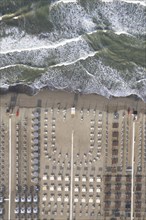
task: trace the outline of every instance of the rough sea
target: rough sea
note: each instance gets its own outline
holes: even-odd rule
[[[71,91],[83,93],[96,93],[110,98],[111,96],[120,97],[135,95],[146,101],[146,4],[144,0],[102,0],[104,1],[96,0],[46,0],[26,1],[22,0],[20,5],[16,0],[2,1],[0,8],[0,84],[1,92],[9,90],[11,88],[17,88],[18,91],[34,94],[43,88],[55,89]]]

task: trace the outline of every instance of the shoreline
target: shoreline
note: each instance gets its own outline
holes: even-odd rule
[[[115,98],[134,98],[136,100],[140,100],[146,103],[146,99],[141,98],[141,97],[136,94],[132,94],[127,96],[116,96],[112,95],[109,97],[105,96],[101,94],[95,93],[86,93],[78,91],[79,90],[75,91],[67,89],[59,89],[52,87],[50,87],[46,86],[40,89],[36,89],[30,86],[25,84],[20,83],[18,84],[12,85],[8,87],[0,87],[0,96],[3,95],[10,93],[26,94],[26,95],[30,96],[34,96],[39,93],[45,90],[50,91],[67,92],[76,94],[87,95],[95,95],[104,97],[108,99],[109,100]]]
[[[4,94],[0,94],[0,101],[1,107],[8,107],[13,105],[14,107],[16,106],[20,108],[27,108],[44,107],[42,108],[48,107],[59,108],[57,107],[62,108],[62,106],[66,106],[66,108],[71,108],[69,107],[75,106],[76,108],[95,109],[100,109],[106,111],[111,112],[123,109],[127,110],[129,107],[131,111],[134,110],[141,112],[146,113],[146,103],[142,100],[136,96],[122,97],[113,97],[109,98],[109,99],[103,96],[96,94],[85,94],[66,91],[53,90],[53,91],[45,88],[33,95],[29,95],[25,93],[13,92],[8,92]]]

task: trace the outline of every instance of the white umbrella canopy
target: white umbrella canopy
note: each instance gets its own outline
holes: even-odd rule
[[[34,124],[39,124],[39,120],[37,119],[32,120],[34,121]]]

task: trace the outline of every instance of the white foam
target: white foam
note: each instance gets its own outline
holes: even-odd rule
[[[27,36],[24,38],[26,39],[25,42],[21,39],[22,42],[21,43],[19,42],[16,46],[16,48],[14,49],[8,49],[6,42],[1,42],[1,48],[3,48],[3,52],[1,49],[0,54],[4,54],[17,52],[32,51],[43,49],[55,49],[59,47],[62,47],[68,44],[75,42],[77,42],[83,39],[82,36],[74,37],[75,38],[64,39],[56,43],[57,42],[50,42],[42,41],[38,39],[35,36],[35,38]],[[9,42],[13,47],[13,42],[15,46],[15,42],[13,38],[12,40],[10,36],[10,39],[1,39]],[[97,30],[93,30],[95,31],[88,32],[85,34],[89,35],[93,34],[97,32]],[[102,30],[103,32],[107,32],[107,30]],[[40,46],[36,46],[36,45],[40,44]],[[28,45],[31,45],[29,48]],[[116,32],[119,33],[121,32]]]
[[[146,6],[146,1],[142,0],[120,0],[128,3],[138,4],[142,4],[140,5]]]
[[[2,67],[0,67],[0,70],[2,70],[15,67],[29,67],[29,69],[35,69],[40,70],[44,70],[44,68],[35,67],[29,66],[22,64],[12,64],[14,65],[9,65]]]
[[[132,35],[125,31],[115,31],[117,32],[113,32],[118,35],[124,34],[127,35],[132,36]]]
[[[19,49],[5,50],[4,52],[0,52],[0,54],[4,54],[17,52],[30,51],[44,49],[53,49],[64,46],[69,43],[73,42],[77,42],[77,41],[81,40],[82,37],[80,36],[78,37],[69,39],[65,39],[57,43],[48,44],[48,45],[45,44],[38,47],[33,46],[31,47],[23,48]]]
[[[20,17],[16,16],[12,18],[14,19],[15,20],[16,20]]]
[[[0,81],[0,88],[4,89],[8,89],[9,87],[9,85]]]
[[[51,66],[54,67],[66,66],[74,64],[79,61],[85,60],[90,57],[92,57],[98,52],[90,52],[90,53],[84,56],[82,56],[74,61],[70,62],[64,62]]]
[[[0,67],[0,70],[3,70],[9,68],[17,66],[15,65],[6,65],[8,66]]]
[[[118,1],[128,2],[126,3],[140,4],[144,6],[146,6],[146,1],[144,0],[120,0]],[[115,0],[101,0],[104,2],[112,2]]]
[[[113,0],[102,0],[102,2],[113,2]]]
[[[60,0],[55,3],[58,3],[62,2],[65,3],[76,3],[78,1],[76,0]]]
[[[87,68],[86,70],[83,66],[83,68],[87,74],[88,75],[91,77],[95,78],[94,74],[93,76],[88,70],[87,72]]]

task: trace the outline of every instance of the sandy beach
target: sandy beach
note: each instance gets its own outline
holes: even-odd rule
[[[102,110],[110,112],[125,109],[125,110],[129,108],[132,110],[141,111],[139,112],[145,113],[146,109],[146,103],[145,103],[141,100],[135,97],[126,97],[114,98],[108,99],[102,96],[95,94],[78,94],[62,91],[50,91],[46,89],[44,89],[37,94],[33,96],[25,95],[27,94],[13,93],[9,93],[1,95],[0,96],[0,105],[4,107],[4,106],[9,107],[10,105],[15,106],[22,108],[24,107],[29,108],[33,108],[38,106],[43,108],[48,107],[57,107],[61,108],[62,106],[66,106],[66,108],[71,108],[69,107],[74,106],[77,108],[95,109]]]
[[[0,170],[0,183],[6,187],[2,197],[8,198],[4,204],[4,210],[3,219],[20,219],[52,219],[56,220],[67,219],[70,213],[73,216],[77,216],[76,220],[110,220],[113,214],[112,209],[118,208],[122,213],[126,213],[126,205],[131,203],[131,207],[138,211],[134,212],[135,219],[140,216],[143,217],[145,213],[145,186],[141,184],[145,181],[145,176],[146,152],[145,148],[146,114],[146,103],[135,97],[119,98],[106,99],[106,98],[95,94],[89,95],[85,95],[59,91],[49,91],[45,89],[33,96],[29,96],[21,93],[8,93],[4,95],[0,95],[0,109],[1,141],[0,150],[4,156],[0,160],[3,164],[3,169]],[[28,198],[40,198],[37,202],[28,202],[24,205],[24,197]],[[141,205],[137,207],[137,201],[136,192],[141,192]],[[21,200],[19,203],[21,207],[20,211],[17,201],[17,196]],[[134,197],[130,197],[128,193],[134,191]],[[32,191],[39,185],[40,191]],[[72,107],[75,107],[75,114],[72,114]],[[129,210],[127,220],[129,220],[130,212]],[[120,200],[117,204],[117,195]],[[132,168],[132,176],[129,176]],[[109,190],[112,194],[107,194]],[[121,195],[117,194],[121,190]],[[31,213],[26,212],[31,209]],[[133,112],[137,117],[132,114]]]

